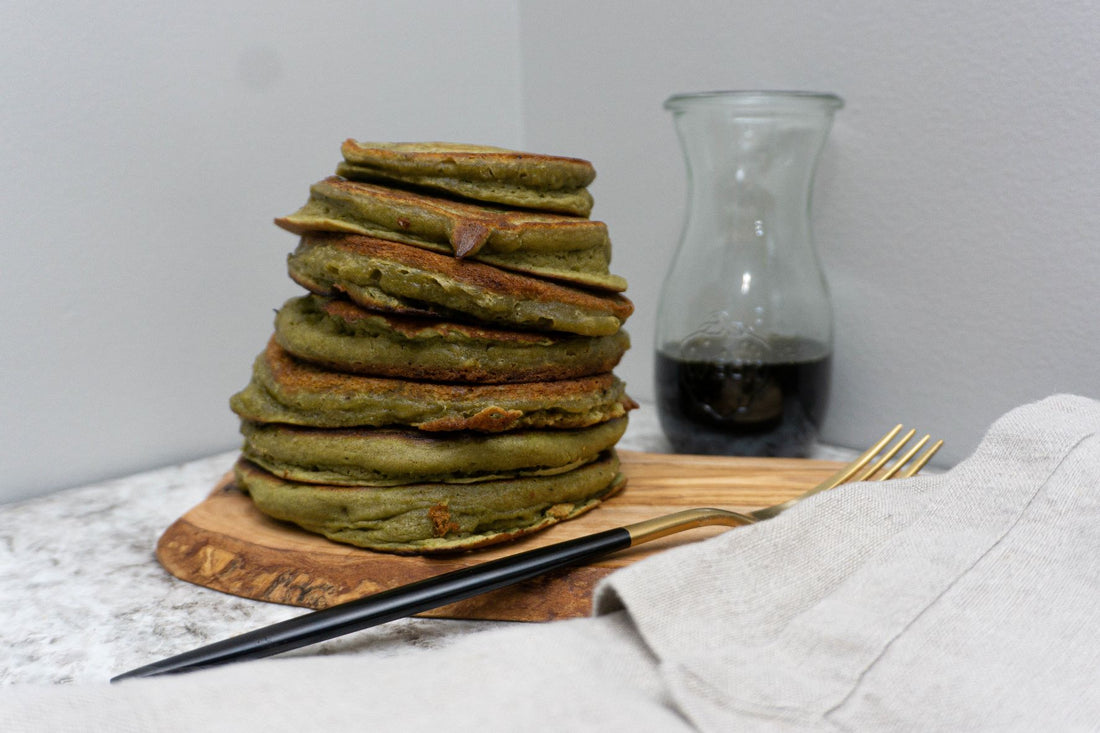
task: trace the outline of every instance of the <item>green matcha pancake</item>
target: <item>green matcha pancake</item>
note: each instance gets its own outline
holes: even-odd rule
[[[432,314],[451,319],[470,318],[511,329],[566,332],[586,336],[605,336],[617,333],[634,309],[632,303],[621,294],[597,293],[503,270],[480,263],[461,260],[393,242],[357,235],[304,235],[297,249],[288,258],[289,275],[305,288],[321,296],[343,293],[366,309],[417,315]]]
[[[281,479],[242,458],[234,467],[238,488],[250,495],[258,510],[276,519],[288,521],[333,540],[375,550],[409,554],[448,552],[466,550],[512,539],[574,517],[590,509],[622,488],[624,482],[613,450],[600,459],[559,475],[512,478],[465,484],[420,483],[389,487],[350,487],[308,484]]]
[[[596,177],[592,164],[583,160],[513,151],[496,147],[438,142],[412,143],[359,142],[349,138],[340,148],[344,159],[335,172],[340,176],[354,180],[423,187],[476,201],[588,217],[594,201],[586,188]]]
[[[243,420],[317,427],[407,426],[426,431],[463,431],[494,432],[526,428],[579,428],[621,417],[637,405],[627,396],[623,382],[610,372],[583,378],[516,384],[448,384],[363,376],[329,370],[292,357],[272,339],[255,361],[248,386],[230,398],[230,408]]]
[[[611,246],[605,223],[580,218],[525,211],[496,209],[332,177],[312,185],[308,202],[292,215],[275,219],[277,225],[294,233],[341,232],[360,234],[402,243],[511,270],[603,290],[621,292],[627,287],[624,279],[609,273]]]
[[[629,346],[629,336],[621,330],[611,335],[594,337],[495,329],[469,324],[397,316],[367,311],[345,300],[310,295],[290,299],[277,313],[275,321],[276,340],[286,350],[299,358],[342,371],[428,381],[496,383],[542,381],[580,377],[611,371]]]
[[[613,447],[625,431],[627,418],[620,418],[590,427],[572,430],[517,430],[491,434],[467,432],[449,433],[428,433],[412,429],[362,428],[323,429],[242,422],[241,431],[245,437],[242,456],[280,478],[297,482],[334,485],[385,486],[424,482],[461,484],[509,477],[553,475],[563,473],[595,460],[604,451]]]

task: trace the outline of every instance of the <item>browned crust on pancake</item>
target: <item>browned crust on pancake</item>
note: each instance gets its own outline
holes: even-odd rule
[[[618,364],[630,341],[624,330],[605,336],[584,336],[561,332],[525,332],[436,319],[411,318],[367,311],[350,302],[312,295],[290,299],[276,314],[275,337],[281,346],[297,357],[338,371],[424,381],[478,383],[542,382],[609,372]]]
[[[407,209],[429,210],[451,222],[453,229],[449,237],[456,257],[460,258],[477,253],[485,246],[493,232],[521,232],[537,228],[544,232],[568,232],[578,237],[597,236],[607,239],[606,223],[581,217],[521,209],[498,209],[475,203],[471,203],[358,181],[351,181],[338,176],[330,176],[320,182],[350,196],[368,196],[374,201],[383,202],[394,210]],[[275,218],[274,224],[295,234],[304,234],[317,231],[315,227],[302,225],[291,216]],[[407,220],[403,226],[410,226]]]
[[[451,520],[449,508],[444,504],[436,504],[429,508],[428,512],[429,518],[432,524],[432,532],[434,537],[443,537],[450,533],[455,532],[459,530],[459,525]]]
[[[366,309],[348,300],[321,296],[322,308],[329,315],[349,323],[369,317],[382,318],[396,332],[411,337],[427,329],[444,336],[452,333],[474,339],[482,339],[519,344],[526,343],[533,344],[548,343],[558,339],[553,334],[493,328],[466,323],[459,323],[434,319],[428,320],[395,314],[385,314]]]
[[[486,407],[471,416],[454,415],[417,423],[412,426],[430,432],[469,430],[481,432],[497,432],[512,429],[525,416],[519,409],[508,409],[492,404],[497,401],[509,402],[520,389],[525,397],[551,405],[577,394],[598,393],[611,389],[617,381],[612,373],[608,373],[572,379],[518,384],[445,384],[351,374],[331,370],[297,359],[283,349],[272,336],[263,354],[263,358],[275,381],[289,391],[301,390],[308,392],[360,392],[393,395],[397,398],[432,403],[452,403],[462,400],[487,403]],[[637,408],[637,403],[624,394],[619,403],[623,411],[616,409],[604,419],[617,417]],[[562,427],[580,427],[591,422],[563,421]]]
[[[349,138],[341,145],[341,153],[348,162],[362,162],[367,155],[378,160],[399,161],[403,163],[417,161],[429,168],[455,160],[465,160],[491,163],[496,162],[511,166],[515,165],[532,166],[550,165],[569,168],[570,180],[564,184],[570,188],[588,186],[595,178],[596,172],[591,162],[580,158],[556,156],[482,146],[441,142],[415,145],[410,149],[373,144]],[[424,149],[423,145],[435,146],[440,149]]]
[[[504,270],[477,262],[458,259],[413,246],[356,234],[310,233],[301,237],[301,244],[306,247],[323,246],[335,246],[361,257],[386,259],[417,269],[438,273],[461,283],[493,293],[506,294],[514,298],[542,302],[556,302],[594,311],[608,312],[622,323],[633,313],[633,303],[622,294],[598,293]],[[313,291],[324,296],[332,293]],[[312,290],[307,283],[300,284]]]
[[[365,310],[402,316],[425,317],[461,317],[462,313],[453,313],[445,309],[429,303],[415,305],[393,299],[388,303],[369,301],[364,297],[355,295],[355,304]],[[335,284],[331,286],[324,284],[297,271],[292,270],[288,272],[290,279],[311,293],[323,297],[334,297],[351,299],[352,297],[345,289]]]
[[[574,519],[598,507],[604,502],[622,492],[627,483],[626,478],[620,473],[605,493],[580,505],[572,504],[560,504],[547,510],[548,517],[536,524],[524,528],[455,541],[452,546],[411,550],[391,549],[385,550],[394,554],[444,555],[474,550],[515,540],[547,528],[562,521]]]

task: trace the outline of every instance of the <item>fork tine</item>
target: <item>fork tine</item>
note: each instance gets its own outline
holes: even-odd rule
[[[848,482],[866,466],[903,428],[903,424],[898,424],[878,441],[864,452],[855,460],[821,484],[821,488],[826,489],[832,488]]]
[[[861,481],[870,479],[873,476],[887,464],[916,433],[915,429],[911,429],[910,431],[900,438],[896,444],[884,454],[868,469],[861,474],[856,480]]]
[[[908,478],[913,476],[923,468],[934,455],[943,445],[943,440],[938,440],[934,444],[907,469],[899,475],[903,478]]]
[[[893,478],[920,450],[931,438],[927,434],[922,438],[900,457],[878,480],[887,480]]]

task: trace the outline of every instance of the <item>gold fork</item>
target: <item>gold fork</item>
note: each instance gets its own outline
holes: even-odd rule
[[[943,440],[937,440],[923,453],[919,453],[932,438],[926,434],[891,464],[897,455],[916,434],[916,430],[911,429],[892,446],[887,447],[903,429],[903,424],[898,424],[878,441],[858,457],[821,483],[795,498],[778,504],[743,513],[708,507],[688,509],[622,527],[630,534],[632,546],[692,528],[715,525],[740,526],[772,518],[811,496],[849,482],[870,480],[881,481],[899,477],[905,478],[915,476],[942,446]]]
[[[894,446],[882,452],[903,428],[899,424],[866,452],[825,481],[796,498],[778,505],[743,513],[711,508],[691,509],[530,550],[419,581],[297,617],[131,670],[111,680],[175,673],[265,657],[429,610],[532,578],[552,570],[592,560],[610,553],[691,528],[712,525],[736,526],[758,522],[776,516],[807,497],[854,480],[885,480],[898,475],[907,477],[918,473],[942,444],[940,440],[917,458],[917,454],[930,439],[927,435],[891,465],[887,465],[916,433],[912,430]]]

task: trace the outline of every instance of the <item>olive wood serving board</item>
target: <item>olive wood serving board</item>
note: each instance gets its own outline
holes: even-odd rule
[[[619,450],[627,485],[624,491],[589,513],[514,542],[462,554],[431,557],[384,554],[337,543],[260,514],[227,473],[208,497],[177,520],[162,535],[155,551],[161,564],[176,577],[209,588],[253,599],[319,609],[414,581],[536,547],[624,525],[687,508],[708,506],[743,511],[791,499],[835,472],[841,463],[817,460],[721,457],[656,454]],[[437,609],[424,615],[453,618],[540,621],[589,615],[594,586],[609,573],[662,550],[714,536],[726,527],[695,528],[611,555],[598,562],[549,573],[538,578]]]

